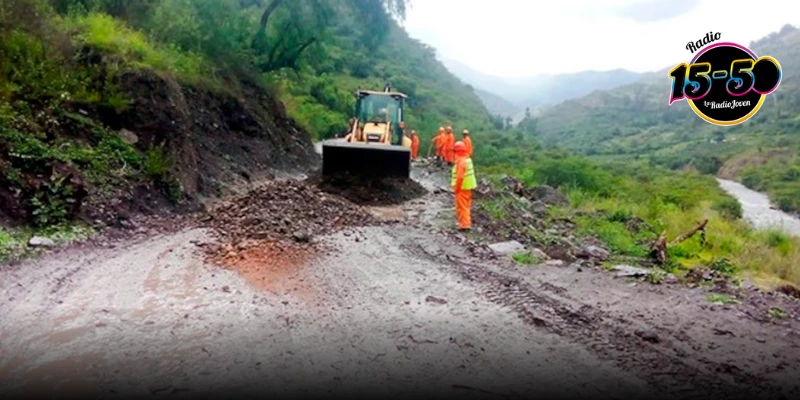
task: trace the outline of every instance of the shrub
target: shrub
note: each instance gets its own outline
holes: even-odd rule
[[[738,219],[742,218],[742,207],[740,202],[735,198],[729,196],[725,196],[720,200],[714,203],[713,209],[718,212],[725,217],[731,219]]]

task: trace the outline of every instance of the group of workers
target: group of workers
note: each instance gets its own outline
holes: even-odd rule
[[[432,140],[432,144],[435,149],[436,158],[442,162],[444,162],[451,166],[455,163],[457,156],[455,149],[456,142],[452,126],[445,127],[440,127],[436,135]],[[411,158],[415,160],[419,158],[419,148],[420,144],[419,137],[416,131],[412,130],[409,136],[411,143]],[[469,131],[465,128],[462,133],[463,136],[461,141],[464,145],[468,156],[472,157],[473,149]]]
[[[456,141],[452,126],[445,127],[440,127],[436,135],[432,140],[434,146],[436,150],[436,157],[440,160],[452,166],[455,162],[458,156],[455,150]],[[464,129],[462,133],[462,138],[461,143],[465,146],[466,155],[470,157],[472,156],[472,144],[468,129]]]
[[[446,163],[452,167],[451,176],[451,186],[454,190],[456,217],[459,230],[468,232],[471,228],[471,211],[472,191],[478,187],[472,159],[473,147],[468,129],[464,129],[462,133],[462,140],[456,141],[452,126],[439,127],[437,134],[432,140],[436,153],[437,160]],[[419,156],[419,138],[416,131],[412,130],[409,136],[411,140],[411,158],[416,160]]]

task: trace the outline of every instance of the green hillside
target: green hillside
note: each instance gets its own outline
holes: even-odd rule
[[[436,61],[433,49],[411,39],[397,23],[404,18],[405,0],[145,0],[133,2],[118,0],[23,0],[0,3],[0,200],[2,218],[49,225],[71,219],[79,212],[81,203],[133,192],[131,188],[152,183],[173,202],[217,192],[228,181],[254,176],[269,167],[311,166],[312,141],[343,132],[354,107],[354,91],[359,88],[383,89],[385,82],[410,95],[407,122],[427,139],[443,124],[470,128],[479,139],[491,125],[490,116],[475,94]]]
[[[537,137],[543,144],[571,149],[583,154],[609,158],[639,158],[675,169],[689,167],[707,173],[738,179],[755,189],[767,191],[784,210],[798,210],[800,206],[800,185],[796,155],[800,145],[800,138],[796,133],[800,125],[800,83],[797,79],[800,65],[800,30],[787,25],[780,31],[751,44],[751,48],[758,54],[774,56],[781,63],[784,74],[780,88],[769,96],[768,100],[755,117],[743,124],[730,127],[719,127],[708,124],[696,116],[684,100],[667,106],[670,81],[665,70],[645,76],[640,82],[609,91],[596,92],[582,98],[564,102],[545,111],[537,120]]]

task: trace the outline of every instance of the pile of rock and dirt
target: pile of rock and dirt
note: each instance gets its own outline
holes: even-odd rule
[[[241,242],[249,239],[262,240],[289,240],[299,243],[309,243],[314,236],[332,233],[343,228],[353,226],[365,226],[380,223],[372,214],[344,199],[324,192],[306,182],[291,180],[277,180],[252,189],[246,193],[227,201],[221,202],[209,209],[203,225],[213,229],[220,238],[230,242]]]
[[[427,190],[414,180],[393,177],[383,178],[368,178],[349,175],[341,175],[324,177],[319,175],[309,178],[309,182],[315,184],[321,191],[342,197],[357,204],[376,206],[396,205],[427,195]]]
[[[290,180],[277,180],[251,189],[247,193],[217,204],[207,210],[207,215],[201,218],[201,225],[210,229],[219,240],[212,244],[203,244],[207,261],[237,271],[255,287],[265,290],[277,290],[280,285],[284,290],[297,291],[301,287],[298,276],[308,262],[323,254],[326,249],[315,240],[316,236],[328,234],[350,227],[376,225],[382,223],[364,209],[340,197],[331,195],[304,181]]]

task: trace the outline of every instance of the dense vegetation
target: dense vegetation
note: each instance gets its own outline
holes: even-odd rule
[[[797,153],[800,149],[800,140],[797,135],[800,101],[797,70],[800,65],[800,30],[787,25],[781,31],[753,43],[751,47],[757,54],[774,56],[782,64],[783,72],[781,87],[767,98],[767,102],[751,120],[737,126],[721,127],[710,125],[696,116],[684,101],[666,106],[670,81],[665,70],[647,76],[639,82],[613,90],[593,93],[583,98],[562,103],[544,112],[538,119],[537,137],[545,144],[572,149],[583,154],[609,158],[643,159],[654,165],[661,165],[674,169],[691,168],[707,174],[719,174],[724,177],[737,179],[754,189],[766,191],[781,208],[788,211],[800,211],[800,180],[798,176]]]

